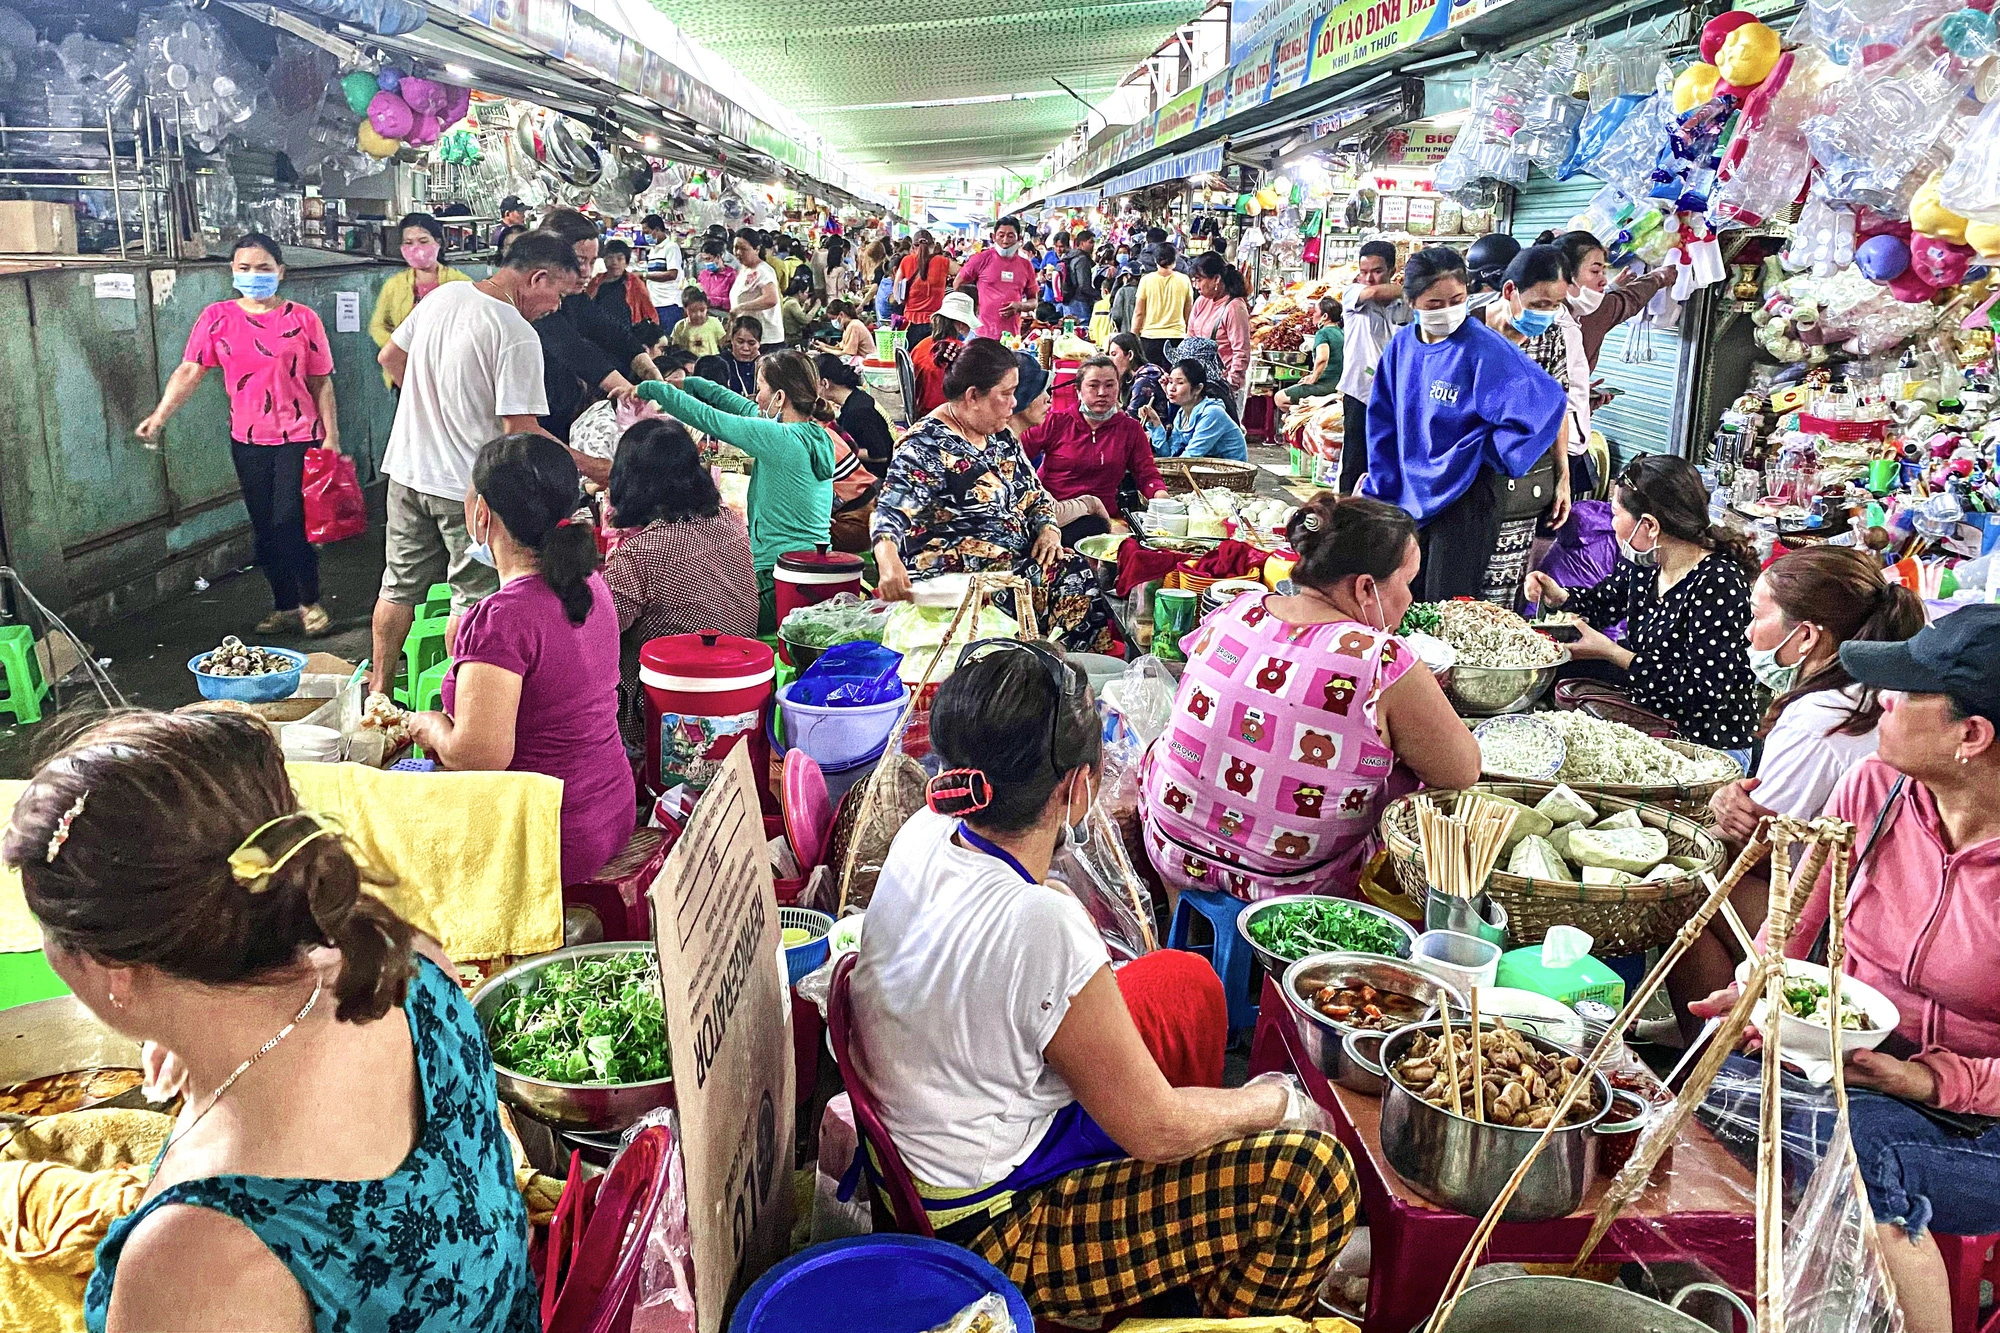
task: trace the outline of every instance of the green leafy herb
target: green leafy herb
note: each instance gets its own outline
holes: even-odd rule
[[[1407,941],[1407,936],[1383,918],[1349,902],[1299,901],[1268,908],[1250,921],[1249,932],[1259,946],[1291,962],[1313,953],[1333,951],[1362,952],[1396,957]]]
[[[647,949],[585,958],[549,966],[538,973],[534,986],[509,998],[492,1021],[487,1035],[498,1065],[525,1076],[551,1082],[574,1084],[630,1084],[667,1078],[671,1071],[655,953]]]
[[[1398,628],[1399,635],[1419,632],[1437,636],[1442,622],[1441,612],[1434,603],[1412,603]]]

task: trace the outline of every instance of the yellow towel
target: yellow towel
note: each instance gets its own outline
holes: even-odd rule
[[[377,891],[406,920],[439,940],[452,960],[470,962],[545,952],[562,946],[560,811],[561,780],[528,773],[395,773],[356,764],[297,764],[288,767],[303,807],[340,817],[372,863],[395,872],[400,883]],[[40,949],[41,934],[24,901],[18,873],[0,868],[0,953]],[[26,783],[0,781],[0,809],[11,810]]]

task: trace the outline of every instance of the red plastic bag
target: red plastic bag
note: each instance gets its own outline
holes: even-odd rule
[[[305,453],[302,485],[307,536],[310,544],[325,545],[361,535],[367,527],[365,507],[353,458],[333,449],[316,446]]]

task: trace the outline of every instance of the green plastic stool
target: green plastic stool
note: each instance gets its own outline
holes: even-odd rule
[[[11,713],[18,724],[34,724],[42,720],[41,700],[49,693],[49,685],[43,677],[39,661],[34,653],[34,632],[26,625],[0,626],[0,685],[4,685],[5,693],[0,695],[0,712]]]
[[[452,659],[446,658],[421,674],[416,693],[415,711],[442,711],[441,693],[444,680],[452,665]]]
[[[451,611],[452,590],[450,583],[439,583],[431,586],[424,601],[418,609],[419,619],[428,619],[448,617]]]
[[[405,641],[403,669],[400,673],[395,700],[407,707],[414,707],[410,681],[421,683],[424,674],[448,657],[447,631],[449,622],[446,618],[418,619]]]

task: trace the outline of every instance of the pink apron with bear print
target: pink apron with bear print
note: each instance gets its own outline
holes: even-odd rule
[[[1375,832],[1396,763],[1376,728],[1376,697],[1415,662],[1415,654],[1396,637],[1352,621],[1291,626],[1266,610],[1266,595],[1247,594],[1218,610],[1182,642],[1189,661],[1181,680],[1173,723],[1149,750],[1142,772],[1146,849],[1163,879],[1176,888],[1221,891],[1250,900],[1306,891],[1351,896],[1376,843]]]

